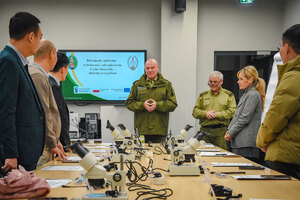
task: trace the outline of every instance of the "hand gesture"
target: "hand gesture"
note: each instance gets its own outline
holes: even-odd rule
[[[61,151],[58,147],[56,147],[52,149],[51,148],[50,152],[52,156],[52,160],[54,160],[55,156],[56,155],[57,155],[59,160],[66,160],[65,153]]]
[[[57,147],[60,148],[58,149],[62,151],[61,152],[65,155],[63,156],[67,156],[65,152],[64,151],[63,146],[60,141],[59,141],[57,145]]]
[[[211,111],[206,112],[206,118],[209,119],[214,119],[216,116],[216,112],[213,110],[209,110]]]
[[[228,141],[232,141],[232,138],[228,133],[227,131],[224,137],[224,139]]]
[[[264,152],[266,152],[268,147],[263,147],[261,148],[260,149]]]
[[[155,110],[156,109],[156,105],[157,105],[155,100],[151,99],[149,99],[145,101],[144,104],[145,109],[149,112],[151,112]]]
[[[8,171],[12,169],[16,169],[18,165],[18,163],[17,158],[7,158],[6,160],[5,158],[5,163],[3,167],[2,165],[2,169],[5,171]]]

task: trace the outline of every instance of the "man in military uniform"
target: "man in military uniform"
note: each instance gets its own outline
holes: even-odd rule
[[[210,88],[210,90],[201,93],[197,101],[193,110],[193,115],[196,119],[200,119],[199,122],[201,126],[200,131],[204,131],[210,133],[210,135],[204,137],[205,142],[211,143],[224,149],[227,149],[227,142],[223,139],[230,121],[234,114],[236,109],[236,104],[235,99],[233,93],[227,90],[222,88],[223,80],[223,74],[218,71],[213,71],[210,75],[208,84]]]
[[[167,134],[168,130],[169,116],[169,112],[175,111],[177,104],[175,93],[171,83],[162,76],[159,72],[159,66],[156,60],[152,59],[148,59],[145,64],[145,74],[141,76],[141,78],[133,83],[130,94],[126,102],[126,107],[130,110],[134,112],[134,128],[138,129],[138,133],[145,136],[145,142],[151,141],[155,143],[158,143],[164,139]]]

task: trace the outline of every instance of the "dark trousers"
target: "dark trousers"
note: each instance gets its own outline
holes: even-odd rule
[[[270,168],[277,171],[287,175],[291,176],[300,180],[300,165],[286,163],[282,162],[274,161],[265,161],[265,165]]]
[[[161,143],[161,141],[165,140],[165,136],[161,135],[145,135],[145,143],[150,143],[148,142],[155,143]]]

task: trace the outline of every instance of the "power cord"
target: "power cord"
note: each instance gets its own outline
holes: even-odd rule
[[[158,155],[164,154],[168,154],[168,152],[166,151],[164,152],[162,148],[160,146],[156,146],[155,145],[153,154]]]
[[[134,161],[125,160],[125,164],[128,169],[127,177],[131,183],[136,183],[141,180],[142,181],[146,181],[148,176],[149,170],[150,169],[152,169],[153,160],[151,158],[147,167],[147,168],[142,165],[138,162]],[[141,168],[142,173],[140,174],[139,175],[136,169],[133,164],[135,164],[134,163],[139,165]]]
[[[165,188],[157,190],[156,189],[152,189],[151,187],[147,185],[139,184],[127,183],[129,184],[125,184],[128,186],[128,191],[134,191],[138,191],[137,194],[139,196],[134,200],[137,200],[146,195],[152,195],[152,196],[144,198],[143,199],[143,200],[158,199],[167,199],[167,197],[169,197],[173,194],[173,190],[169,188]],[[140,191],[137,190],[142,190]]]
[[[160,168],[153,168],[153,160],[151,159],[149,159],[149,162],[147,167],[144,167],[143,165],[136,161],[133,161],[125,160],[125,164],[128,169],[128,171],[127,176],[130,182],[135,184],[136,183],[141,180],[142,181],[146,181],[148,177],[149,174],[153,174],[157,173],[155,171],[159,170],[167,172],[169,172],[170,171]],[[142,173],[140,174],[138,174],[136,169],[134,166],[134,164],[138,164],[140,166]]]

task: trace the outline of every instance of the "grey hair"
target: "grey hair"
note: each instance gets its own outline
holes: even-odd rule
[[[223,74],[219,71],[214,71],[212,72],[211,72],[209,77],[213,77],[211,76],[215,77],[219,77],[222,81],[223,79]]]

